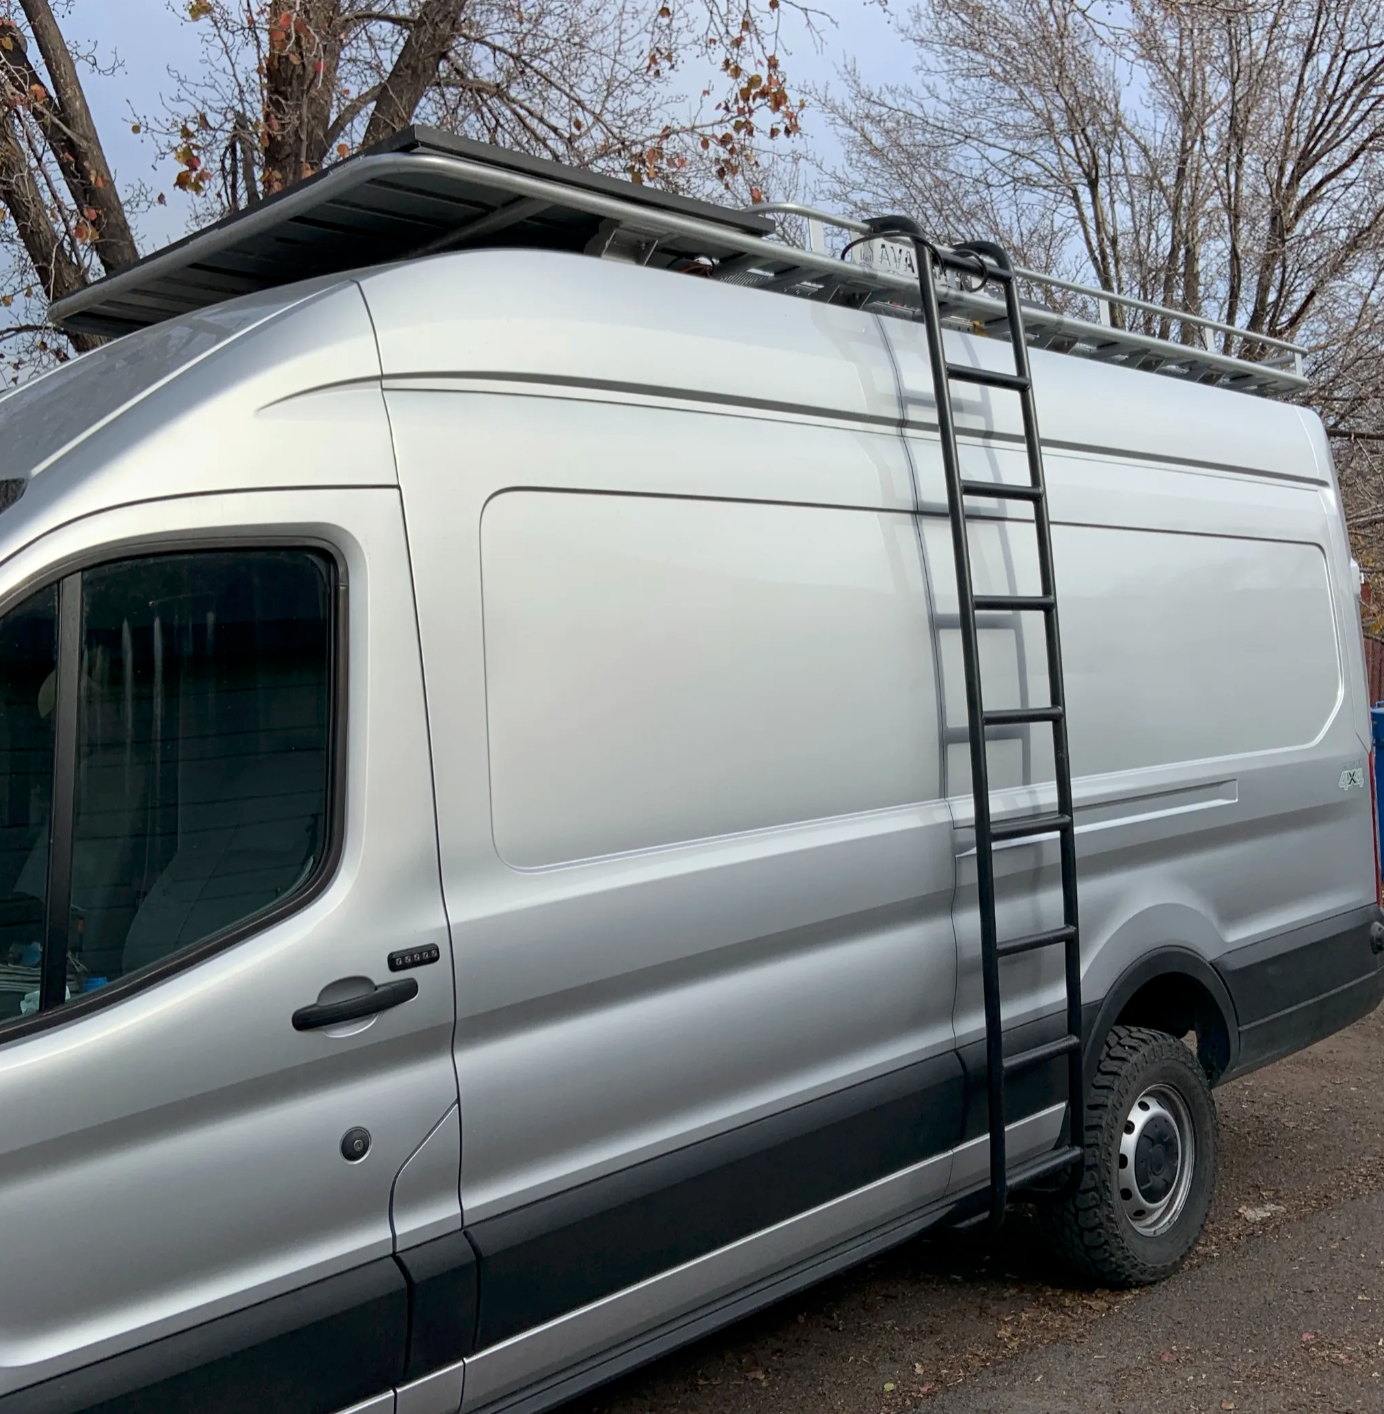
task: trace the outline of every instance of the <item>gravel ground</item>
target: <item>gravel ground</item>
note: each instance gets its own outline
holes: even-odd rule
[[[949,1233],[919,1240],[724,1331],[567,1407],[569,1414],[739,1414],[907,1414],[1174,1414],[1227,1411],[1247,1414],[1384,1411],[1384,1013],[1383,1009],[1335,1038],[1217,1091],[1223,1160],[1217,1199],[1202,1242],[1182,1272],[1160,1286],[1133,1293],[1092,1290],[1067,1281],[1039,1249],[1024,1210],[1013,1213],[996,1243]]]

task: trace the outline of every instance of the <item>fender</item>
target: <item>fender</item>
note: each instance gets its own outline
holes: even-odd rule
[[[1219,1011],[1224,1028],[1227,1055],[1218,1057],[1213,1081],[1235,1069],[1239,1048],[1239,1021],[1233,1001],[1224,983],[1212,965],[1198,953],[1186,947],[1170,945],[1157,948],[1141,956],[1123,971],[1102,998],[1083,1004],[1083,1048],[1086,1082],[1089,1087],[1104,1040],[1126,1006],[1142,987],[1159,977],[1185,977],[1201,985]]]

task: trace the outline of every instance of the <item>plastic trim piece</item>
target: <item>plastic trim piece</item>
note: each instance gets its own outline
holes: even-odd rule
[[[1348,914],[1339,915],[1233,951],[1218,959],[1216,967],[1232,997],[1239,1020],[1237,1060],[1226,1074],[1242,1074],[1315,1043],[1372,1011],[1384,997],[1384,961],[1372,946],[1372,929],[1380,920],[1380,909],[1372,904]]]
[[[374,1398],[400,1382],[409,1318],[405,1276],[392,1257],[387,1257],[0,1398],[0,1414],[246,1414],[329,1414]]]
[[[1349,983],[1375,975],[1380,965],[1370,942],[1370,927],[1381,918],[1379,909],[1372,904],[1350,913],[1329,918],[1223,954],[1215,964],[1233,998],[1242,1031],[1251,1029],[1311,999]]]
[[[478,1299],[478,1271],[475,1250],[463,1232],[457,1231],[396,1254],[395,1259],[407,1280],[409,1296],[409,1326],[406,1356],[402,1378],[410,1382],[462,1359],[474,1348]]]
[[[69,573],[58,584],[57,646],[54,719],[54,751],[45,908],[45,921],[39,1013],[63,1005],[66,994],[66,969],[70,927],[79,721],[77,685],[81,679],[82,575]]]
[[[1119,977],[1103,998],[1089,1002],[1083,1007],[1083,1044],[1085,1077],[1088,1088],[1106,1036],[1132,998],[1147,983],[1161,977],[1186,977],[1200,984],[1212,999],[1224,1022],[1229,1051],[1226,1066],[1215,1076],[1215,1084],[1235,1070],[1238,1056],[1239,1032],[1236,1008],[1221,976],[1200,954],[1183,947],[1167,947],[1145,953]]]
[[[1007,1080],[1006,1086],[1006,1109],[1010,1125],[1055,1105],[1065,1105],[1068,1084],[1065,1057],[1056,1057]],[[962,1139],[968,1142],[988,1135],[986,1046],[982,1036],[957,1048],[965,1073],[966,1097]],[[1004,1054],[1013,1055],[1053,1041],[1067,1034],[1067,1021],[1063,1013],[1055,1011],[1049,1015],[1003,1030]]]
[[[882,1179],[546,1324],[468,1359],[464,1409],[470,1414],[535,1414],[873,1256],[952,1216],[968,1194],[984,1194],[987,1187],[987,1142],[982,1138]],[[1010,1150],[1020,1156],[1044,1152],[1055,1142],[1063,1115],[1061,1105],[1010,1126]]]
[[[476,1346],[482,1349],[948,1150],[961,1141],[963,1070],[955,1052],[949,1052],[741,1127],[473,1225],[467,1229],[480,1259],[480,1309]]]

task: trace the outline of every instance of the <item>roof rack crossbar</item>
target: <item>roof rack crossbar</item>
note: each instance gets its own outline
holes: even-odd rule
[[[521,198],[506,203],[488,213],[476,217],[448,231],[425,242],[412,252],[412,258],[421,258],[448,250],[467,241],[490,235],[536,215],[547,209],[549,203],[540,198]]]

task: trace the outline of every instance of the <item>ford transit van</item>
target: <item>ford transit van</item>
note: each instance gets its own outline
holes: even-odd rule
[[[895,259],[838,258],[784,244],[764,213],[735,213],[416,131],[69,298],[54,317],[111,341],[0,399],[0,1414],[355,1414],[538,1411],[941,1222],[998,1222],[1011,1195],[1039,1204],[1056,1250],[1100,1284],[1141,1284],[1172,1272],[1196,1242],[1216,1181],[1215,1086],[1364,1016],[1384,992],[1358,587],[1327,442],[1290,346],[1159,338],[1068,314],[993,247],[934,244],[908,222],[844,223],[849,242],[887,242]]]

